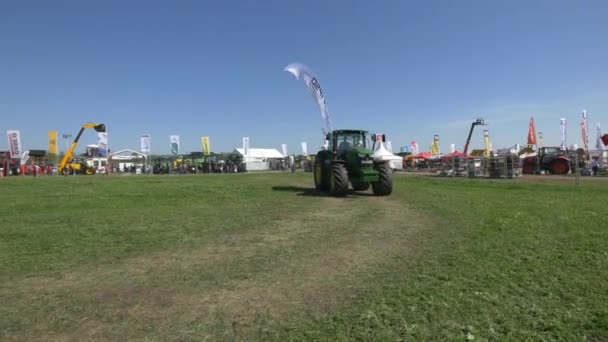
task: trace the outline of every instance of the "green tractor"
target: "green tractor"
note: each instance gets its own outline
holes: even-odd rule
[[[379,196],[386,196],[392,193],[392,169],[387,161],[374,160],[373,152],[377,139],[373,134],[374,145],[371,145],[367,137],[367,131],[359,130],[335,130],[326,135],[326,139],[329,143],[328,148],[318,152],[315,159],[314,174],[315,186],[318,191],[329,191],[332,196],[345,196],[348,191],[350,182],[354,191],[367,191],[371,185],[374,195]]]

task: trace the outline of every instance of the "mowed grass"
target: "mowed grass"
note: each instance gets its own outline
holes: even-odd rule
[[[539,183],[516,180],[474,180],[396,175],[394,195],[384,198],[353,194],[341,200],[317,195],[311,188],[311,174],[267,174],[178,176],[9,178],[2,180],[0,239],[0,338],[20,340],[45,339],[252,340],[450,340],[606,340],[608,331],[608,182],[583,181],[579,188],[573,182]]]

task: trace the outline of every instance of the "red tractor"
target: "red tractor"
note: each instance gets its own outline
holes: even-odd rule
[[[567,174],[573,166],[571,160],[566,151],[563,150],[559,147],[544,147],[539,149],[536,156],[529,156],[523,159],[522,170],[523,174],[531,174],[536,173],[539,171],[547,171],[552,174],[563,175]]]

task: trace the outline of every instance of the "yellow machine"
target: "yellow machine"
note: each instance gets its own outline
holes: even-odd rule
[[[95,170],[93,167],[87,166],[87,164],[81,161],[74,159],[73,156],[74,151],[77,146],[79,139],[86,128],[94,128],[98,132],[106,132],[105,124],[98,124],[89,122],[84,124],[77,135],[70,147],[66,152],[64,156],[58,166],[58,173],[72,172],[90,175],[95,174]]]

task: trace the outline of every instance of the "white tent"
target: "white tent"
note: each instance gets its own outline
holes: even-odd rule
[[[394,154],[387,150],[383,142],[381,142],[378,146],[373,154],[374,160],[379,161],[388,161],[390,166],[394,170],[403,170],[403,158]]]
[[[111,159],[113,160],[130,161],[140,159],[146,159],[147,157],[146,155],[140,152],[133,150],[128,149],[124,149],[110,154]]]
[[[246,165],[247,170],[251,171],[258,170],[270,170],[271,168],[270,162],[274,160],[281,160],[285,157],[282,153],[275,149],[270,149],[250,148],[247,156],[245,156],[243,148],[236,148],[232,153],[237,154],[243,157],[243,161]]]

